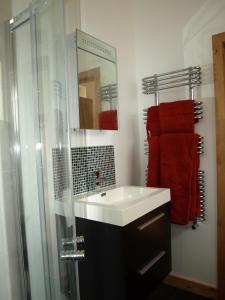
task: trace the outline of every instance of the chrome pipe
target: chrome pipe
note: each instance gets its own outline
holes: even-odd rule
[[[191,69],[193,73],[193,71],[200,72],[201,68],[202,67],[196,66],[194,67],[190,67],[177,70],[176,70],[169,72],[159,74],[155,74],[155,75],[143,78],[143,80],[150,79],[148,78],[153,78],[155,76],[160,77],[172,74],[179,73],[186,71],[189,71]]]
[[[166,82],[162,82],[166,80],[167,79],[162,80],[158,80],[158,83],[152,82],[152,84],[150,83],[146,84],[148,83],[145,83],[144,86],[149,87],[158,87],[164,85],[168,85],[168,84],[180,82],[187,81],[189,80],[189,77],[184,77],[186,78],[183,78],[175,80],[170,80]]]
[[[195,105],[202,105],[204,103],[201,101],[195,101]]]
[[[202,111],[203,107],[202,105],[196,105],[194,102],[194,109],[197,110],[201,109]]]
[[[167,80],[172,80],[172,79],[185,77],[189,78],[189,73],[182,73],[184,74],[180,74],[172,76],[168,76],[164,78],[158,78],[158,82],[161,82]],[[153,79],[149,79],[151,80],[146,80],[142,83],[145,84],[153,84],[153,85],[155,84],[155,80]]]
[[[196,116],[201,115],[203,114],[203,111],[199,111],[201,110],[197,111],[194,112],[195,116],[198,115]]]
[[[200,179],[204,179],[205,175],[204,173],[198,173],[198,178]]]
[[[203,119],[203,116],[196,116],[193,118],[198,119],[200,119],[198,120]]]
[[[159,104],[159,94],[158,89],[155,93],[155,98],[157,107]]]
[[[199,151],[196,153],[200,154],[204,154],[204,151]]]
[[[206,172],[202,170],[198,170],[199,175],[200,174],[204,174]]]
[[[182,84],[170,86],[162,88],[157,89],[157,91],[164,90],[172,88],[180,87],[184,86],[188,86],[190,84],[188,83],[184,84]],[[145,91],[144,89],[144,94],[154,94],[155,92],[156,91],[152,89],[150,90],[146,89]],[[195,85],[192,87],[196,86],[198,85]]]
[[[144,90],[150,92],[148,91],[154,92],[165,89],[168,88],[166,89],[173,87],[173,85],[171,86],[167,86],[171,83],[166,83],[162,84],[151,86],[152,85],[143,87]],[[189,81],[187,79],[185,83],[183,80],[182,86],[184,86],[189,85]],[[171,84],[175,83],[179,83],[180,81],[179,82],[175,81],[177,82],[172,82]],[[181,86],[180,84],[179,86]]]
[[[143,89],[149,88],[152,89],[157,89],[161,86],[167,85],[175,83],[184,82],[191,86],[196,85],[202,84],[200,79],[190,79],[190,77],[184,77],[179,79],[173,80],[168,80],[166,79],[155,81],[144,82],[142,83]]]
[[[204,112],[203,109],[194,109],[194,113],[202,112],[203,113]]]

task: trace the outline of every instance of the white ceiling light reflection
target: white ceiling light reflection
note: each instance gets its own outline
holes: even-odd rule
[[[36,150],[41,150],[42,146],[42,143],[37,143],[36,146]]]
[[[14,151],[17,153],[21,152],[20,151],[20,146],[17,142],[14,146]]]

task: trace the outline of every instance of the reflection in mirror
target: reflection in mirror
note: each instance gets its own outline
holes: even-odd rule
[[[116,54],[116,49],[113,47],[77,29],[76,37],[77,47],[78,73],[79,95],[79,109],[80,129],[118,130],[117,111],[117,77]]]

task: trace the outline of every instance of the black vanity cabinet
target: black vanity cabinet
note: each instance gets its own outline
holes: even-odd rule
[[[79,272],[81,300],[145,300],[157,284],[161,282],[166,275],[171,271],[171,237],[169,215],[169,203],[167,203],[123,227],[113,225],[94,221],[81,218],[77,218],[77,234],[83,234],[85,238],[86,259],[79,263]]]

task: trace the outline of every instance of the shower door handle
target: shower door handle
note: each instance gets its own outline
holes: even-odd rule
[[[62,238],[61,241],[62,247],[69,246],[73,246],[75,243],[75,241],[77,245],[78,244],[83,244],[85,241],[84,236],[77,236],[76,239],[76,241],[73,238]]]
[[[85,259],[85,251],[83,250],[62,250],[60,253],[60,259],[66,261],[70,260],[75,261],[79,261]]]
[[[84,259],[85,257],[85,250],[64,250],[68,247],[66,246],[74,246],[77,244],[83,244],[85,241],[84,236],[77,236],[75,240],[72,238],[62,238],[61,241],[62,248],[66,248],[60,251],[60,259],[65,261],[66,260],[79,261]]]

